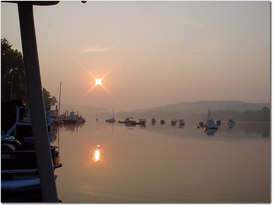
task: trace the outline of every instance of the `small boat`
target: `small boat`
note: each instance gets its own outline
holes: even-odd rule
[[[208,129],[218,129],[217,125],[215,123],[211,118],[210,113],[210,109],[208,113],[208,118],[206,124],[204,126],[204,131],[206,131]]]
[[[74,111],[70,112],[70,114],[63,118],[63,122],[69,124],[73,124],[77,123],[78,119],[74,112],[72,112]]]
[[[146,123],[146,119],[142,118],[141,120],[140,118],[138,124],[143,125],[147,124]]]
[[[165,124],[165,122],[166,121],[162,120],[160,121],[161,125]]]
[[[126,126],[133,126],[137,125],[137,123],[131,116],[130,118],[126,118],[124,122]]]
[[[233,120],[229,119],[226,123],[227,126],[231,127],[235,126],[235,122]]]
[[[171,120],[171,125],[174,126],[175,126],[177,122],[176,118],[175,120]]]
[[[213,120],[207,120],[206,126],[205,124],[204,126],[204,130],[211,129],[218,129],[216,124],[215,124]]]
[[[111,123],[115,123],[117,121],[113,118],[109,118],[111,119],[106,120],[106,122]]]
[[[203,122],[199,122],[197,125],[197,128],[203,127],[204,125],[204,123]]]
[[[107,120],[106,121],[106,122],[111,123],[115,123],[116,121],[114,117],[114,106],[112,110],[113,114],[112,118],[110,118]]]
[[[181,120],[180,118],[179,123],[180,126],[184,126],[185,124],[184,120],[182,118]]]
[[[126,123],[130,121],[130,120],[134,118],[132,117],[128,117],[127,119],[126,117],[124,121],[118,121],[118,123]]]
[[[221,122],[218,118],[216,121],[215,119],[215,123],[217,126],[221,126]]]

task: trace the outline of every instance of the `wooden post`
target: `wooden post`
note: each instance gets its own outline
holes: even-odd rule
[[[29,99],[30,105],[30,109],[32,124],[32,129],[34,138],[36,153],[37,163],[38,167],[41,186],[42,198],[44,202],[58,202],[57,191],[55,181],[53,165],[50,149],[50,143],[48,135],[44,103],[42,92],[42,88],[41,81],[37,48],[35,30],[33,15],[33,6],[32,2],[26,2],[18,2],[18,6],[22,43],[24,60],[26,73],[27,85]]]

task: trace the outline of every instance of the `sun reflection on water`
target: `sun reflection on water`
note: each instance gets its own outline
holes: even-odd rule
[[[99,161],[100,159],[100,149],[99,151],[100,145],[97,145],[97,147],[95,151],[94,158],[95,162]]]

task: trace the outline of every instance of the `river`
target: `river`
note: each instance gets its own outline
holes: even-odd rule
[[[196,123],[186,121],[185,127],[173,126],[168,121],[164,126],[157,122],[154,126],[148,121],[146,127],[127,127],[121,123],[109,124],[102,120],[97,122],[93,119],[89,119],[83,126],[63,126],[57,129],[57,137],[52,144],[60,146],[60,160],[63,166],[55,171],[58,194],[60,199],[66,203],[203,203],[270,202],[271,186],[271,146],[270,123],[236,123],[235,127],[231,128],[223,125],[214,133],[204,133],[202,129],[196,127]]]

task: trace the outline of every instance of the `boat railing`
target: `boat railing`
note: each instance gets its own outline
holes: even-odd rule
[[[9,129],[6,133],[2,133],[2,135],[9,136],[11,136],[13,133],[13,136],[16,136],[16,132],[17,126],[31,126],[32,124],[30,115],[30,111],[29,107],[20,106],[16,106],[16,120],[15,122]],[[48,109],[46,109],[46,116],[47,126],[51,126],[50,117],[50,110]],[[49,137],[51,138],[50,134]]]
[[[38,174],[38,169],[9,169],[7,170],[1,170],[1,174]]]
[[[16,127],[16,123],[3,135],[9,136],[13,133],[15,132]]]
[[[17,106],[17,111],[16,122],[31,123],[30,108],[28,107],[21,106]],[[46,109],[46,119],[48,124],[50,124],[50,111],[47,107]]]
[[[5,170],[1,170],[1,174],[7,175],[11,175],[18,174],[22,175],[37,174],[39,173],[38,169],[5,169],[7,170],[3,169]],[[63,164],[59,163],[55,165],[54,164],[54,169],[56,169],[62,167],[62,165]]]

